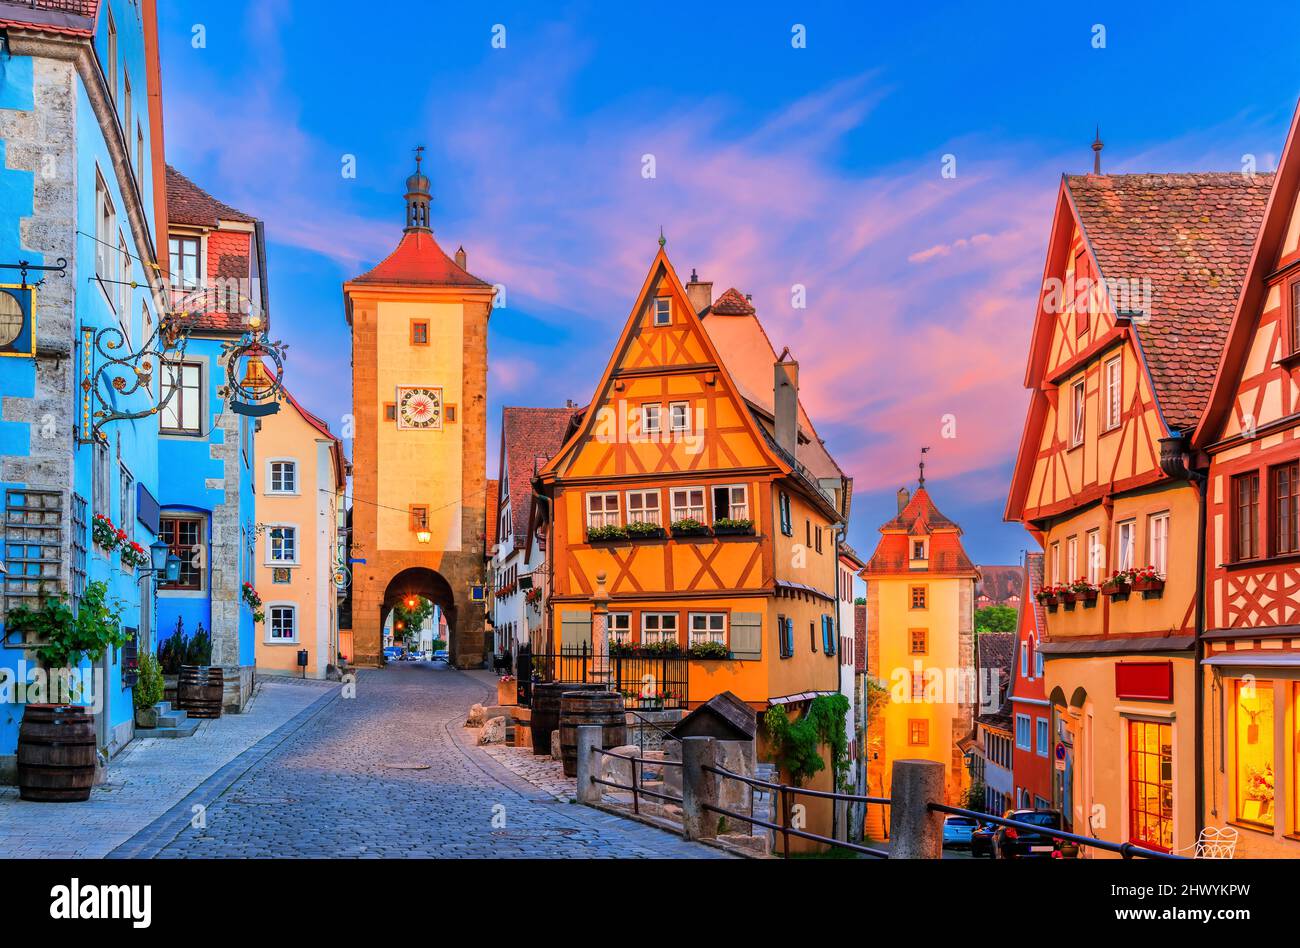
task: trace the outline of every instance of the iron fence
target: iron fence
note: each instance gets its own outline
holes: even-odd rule
[[[689,659],[683,656],[640,654],[617,654],[607,657],[608,672],[603,672],[597,667],[596,657],[588,644],[564,646],[557,652],[520,653],[518,660],[519,701],[531,705],[532,686],[538,683],[561,682],[587,683],[601,681],[624,696],[626,709],[644,711],[685,709],[687,701]]]

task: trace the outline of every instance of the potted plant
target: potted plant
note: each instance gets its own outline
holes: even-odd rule
[[[1035,593],[1036,599],[1051,611],[1055,611],[1060,600],[1057,587],[1053,585],[1045,585]]]
[[[150,553],[138,542],[127,540],[121,548],[121,562],[130,569],[136,569],[150,565]]]
[[[159,642],[156,653],[164,683],[164,700],[176,702],[178,683],[181,666],[185,661],[188,650],[189,639],[183,628],[183,620],[178,616],[175,628],[171,636]]]
[[[753,535],[754,529],[752,520],[744,519],[718,518],[714,520],[713,531],[715,535]]]
[[[587,537],[589,543],[610,542],[629,539],[629,532],[625,528],[615,525],[608,525],[599,527],[589,527]]]
[[[676,520],[671,523],[671,529],[674,537],[696,537],[709,535],[709,527],[697,519],[688,517]]]
[[[1132,584],[1133,589],[1145,593],[1157,593],[1163,590],[1165,583],[1165,578],[1151,565],[1135,571]]]
[[[658,524],[640,521],[634,521],[628,523],[625,529],[630,539],[660,539],[664,537],[665,533],[662,527]]]
[[[142,728],[156,728],[158,723],[158,713],[157,704],[163,700],[164,692],[164,681],[160,663],[153,655],[146,653],[139,658],[138,676],[133,691],[136,726]]]
[[[710,640],[692,644],[686,652],[689,658],[702,660],[723,660],[731,658],[731,654],[724,643]]]
[[[681,645],[674,639],[646,643],[642,644],[642,650],[645,655],[652,657],[681,657]]]
[[[1101,584],[1100,593],[1118,600],[1127,599],[1132,588],[1133,570],[1117,570]]]
[[[1098,594],[1098,587],[1094,584],[1084,578],[1078,578],[1070,585],[1070,591],[1075,596],[1075,601],[1087,603],[1092,603],[1096,601]]]
[[[106,515],[96,514],[92,521],[92,540],[95,545],[105,551],[106,553],[118,549],[126,538],[125,532],[118,529]]]
[[[262,609],[263,601],[257,591],[250,582],[243,582],[241,592],[243,601],[249,606],[252,611],[252,616],[255,623],[262,623],[265,617]]]

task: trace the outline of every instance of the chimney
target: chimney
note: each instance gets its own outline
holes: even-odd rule
[[[685,288],[688,299],[697,314],[701,313],[712,305],[712,282],[703,282],[699,281],[694,267],[691,273],[691,277]]]
[[[897,509],[899,514],[902,514],[910,501],[910,491],[905,487],[901,487],[897,493]]]
[[[797,460],[798,414],[798,363],[790,355],[787,346],[774,364],[774,416],[775,438],[777,445]]]
[[[462,269],[467,269],[467,256],[463,246],[459,246],[454,256],[455,261],[458,267]]]

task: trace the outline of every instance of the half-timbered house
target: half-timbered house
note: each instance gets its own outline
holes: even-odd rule
[[[1031,398],[1006,510],[1006,519],[1023,522],[1045,550],[1047,628],[1037,649],[1045,660],[1044,685],[1052,706],[1053,802],[1075,832],[1168,849],[1188,845],[1196,836],[1195,648],[1199,592],[1197,556],[1201,496],[1183,461],[1189,437],[1204,409],[1269,188],[1268,179],[1237,174],[1101,175],[1065,176],[1059,191],[1025,378]]]
[[[1238,828],[1238,855],[1276,857],[1300,856],[1300,596],[1300,210],[1296,207],[1300,186],[1300,112],[1279,165],[1224,351],[1219,374],[1194,441],[1198,456],[1208,456],[1205,610],[1202,683],[1203,814],[1206,826]],[[1261,189],[1270,177],[1260,176]]]

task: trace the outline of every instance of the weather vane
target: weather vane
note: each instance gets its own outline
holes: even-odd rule
[[[921,459],[919,463],[919,486],[924,488],[925,480],[924,472],[925,468],[925,456],[930,449],[928,446],[924,446],[920,449]]]

